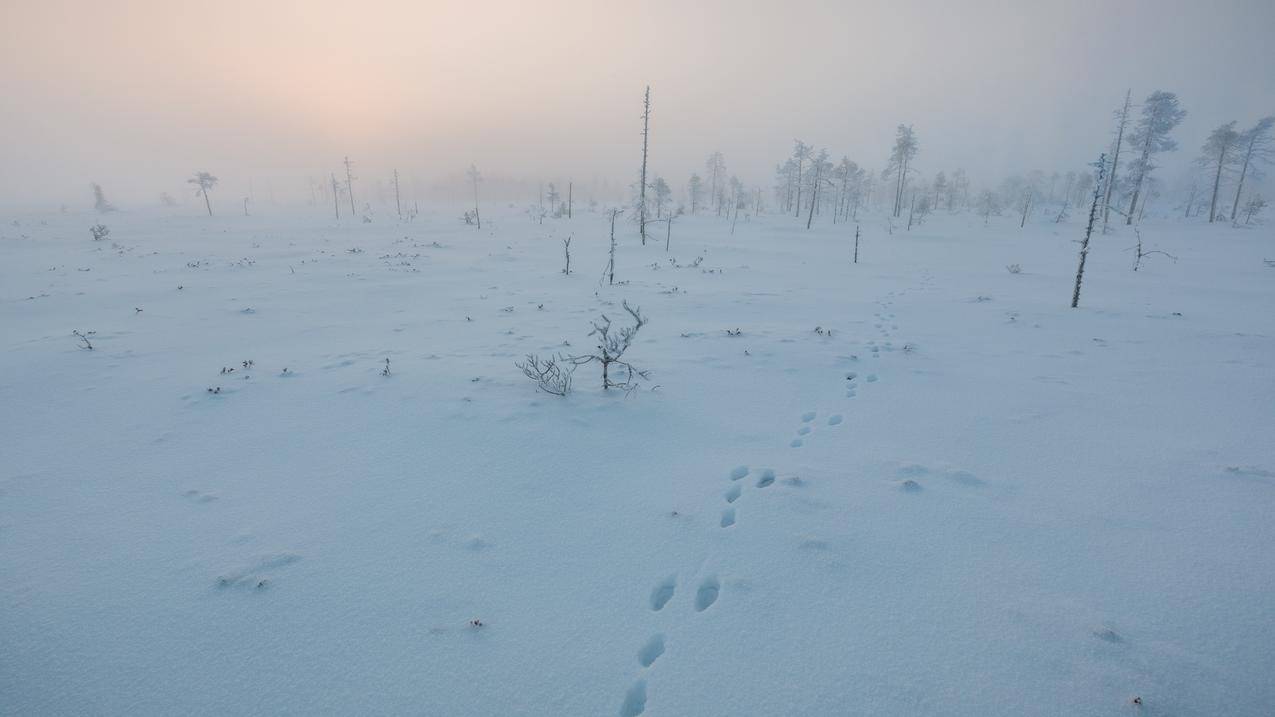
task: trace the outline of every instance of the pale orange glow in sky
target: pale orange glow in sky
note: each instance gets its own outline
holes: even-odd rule
[[[325,176],[349,153],[370,175],[401,166],[431,183],[458,173],[473,160],[492,174],[529,178],[600,176],[627,183],[635,162],[641,89],[654,88],[652,165],[678,187],[711,150],[725,151],[729,168],[751,184],[769,186],[770,170],[797,137],[874,168],[883,164],[896,123],[913,123],[922,141],[921,172],[964,166],[977,176],[1009,171],[1078,168],[1105,143],[1109,114],[1130,85],[1137,97],[1160,87],[1178,92],[1190,114],[1182,129],[1183,156],[1190,158],[1209,127],[1232,118],[1244,124],[1275,111],[1274,52],[1267,37],[1275,21],[1275,3],[1243,0],[1219,3],[1138,0],[1130,2],[838,2],[814,0],[673,2],[493,1],[249,2],[10,0],[0,7],[0,154],[0,204],[66,201],[97,180],[124,196],[155,197],[161,189],[176,193],[191,170],[208,168],[230,184],[268,175]]]

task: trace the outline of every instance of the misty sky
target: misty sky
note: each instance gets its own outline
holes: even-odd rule
[[[228,196],[241,195],[250,178],[287,198],[302,198],[307,176],[324,177],[349,153],[364,178],[385,176],[394,166],[430,185],[446,180],[474,161],[489,177],[630,181],[638,163],[641,92],[649,82],[653,93],[651,168],[679,189],[713,149],[724,151],[729,169],[751,185],[771,186],[772,170],[797,137],[878,170],[885,162],[896,123],[913,123],[922,144],[916,167],[926,176],[963,165],[978,181],[997,182],[1006,171],[1079,169],[1107,144],[1111,113],[1131,86],[1137,99],[1155,89],[1176,91],[1189,115],[1175,135],[1183,147],[1166,165],[1166,180],[1180,173],[1214,125],[1236,118],[1243,127],[1275,110],[1275,0],[1180,3],[1174,0],[969,2],[735,1],[623,2],[556,0],[209,2],[178,0],[3,0],[0,11],[0,206],[89,206],[88,182],[99,181],[118,204],[153,204],[160,191],[189,195],[184,179],[198,168],[218,174]]]

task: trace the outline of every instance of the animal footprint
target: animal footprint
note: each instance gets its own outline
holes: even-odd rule
[[[797,448],[803,446],[804,444],[803,440],[799,438],[795,438],[790,443],[790,447]]]
[[[765,469],[762,473],[756,484],[758,488],[764,488],[769,486],[775,482],[775,472],[771,469]]]
[[[843,420],[843,416],[839,415],[834,415],[828,418],[827,423],[829,426],[833,426],[841,424]]]
[[[736,511],[732,506],[723,510],[720,523],[722,528],[726,528],[734,525],[736,521]]]
[[[653,611],[661,611],[671,599],[675,593],[676,585],[675,577],[671,576],[653,588],[650,598],[650,606]]]
[[[727,490],[724,497],[728,503],[734,503],[741,495],[742,489],[737,483]]]
[[[663,634],[656,634],[638,651],[638,658],[642,667],[650,667],[665,651],[665,639]]]
[[[212,493],[207,493],[194,489],[185,491],[183,495],[191,501],[199,503],[208,503],[217,500],[218,496]]]
[[[636,717],[644,712],[647,698],[646,691],[646,681],[639,679],[628,691],[620,710],[620,717]]]
[[[806,435],[810,433],[812,429],[809,425],[803,425],[798,429],[797,433],[802,436]]]
[[[710,607],[717,601],[720,591],[720,584],[715,577],[710,577],[704,581],[698,589],[695,600],[695,611],[702,612]]]
[[[803,414],[801,418],[802,422],[809,422],[814,420],[816,416],[816,412],[811,411]]]
[[[730,474],[730,480],[739,480],[745,477],[749,472],[749,468],[746,466],[739,466],[732,470]]]

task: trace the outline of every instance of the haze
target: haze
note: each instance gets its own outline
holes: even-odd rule
[[[729,169],[750,185],[770,187],[774,167],[798,138],[874,169],[884,166],[897,123],[914,124],[921,142],[920,171],[963,167],[978,181],[994,182],[1006,172],[1080,168],[1109,143],[1111,113],[1129,87],[1137,99],[1158,88],[1177,92],[1189,114],[1177,134],[1183,149],[1165,159],[1166,180],[1181,172],[1211,127],[1234,118],[1243,126],[1275,110],[1275,52],[1270,43],[1275,5],[1267,1],[1207,3],[1162,2],[872,2],[431,2],[87,2],[9,2],[0,9],[0,204],[14,207],[89,206],[88,182],[101,182],[120,206],[154,202],[160,191],[189,196],[184,180],[195,170],[209,170],[232,193],[266,185],[283,200],[303,196],[308,177],[325,177],[349,154],[367,179],[403,170],[419,195],[444,192],[472,161],[488,175],[522,180],[602,178],[623,187],[636,173],[641,92],[649,83],[653,96],[651,166],[679,190],[711,150],[724,152]]]

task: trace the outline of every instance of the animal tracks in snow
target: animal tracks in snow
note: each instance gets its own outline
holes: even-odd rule
[[[657,612],[663,609],[674,596],[676,588],[676,581],[675,577],[669,577],[657,585],[652,591],[650,598],[650,606],[652,610]]]

